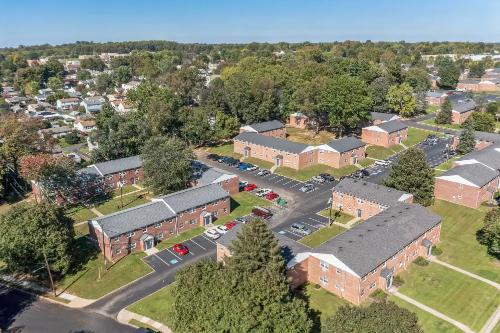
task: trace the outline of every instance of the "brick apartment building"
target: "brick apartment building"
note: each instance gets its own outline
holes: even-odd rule
[[[79,170],[79,173],[83,173],[96,176],[100,178],[105,189],[114,189],[119,187],[120,183],[125,185],[130,184],[136,184],[144,180],[144,175],[142,165],[142,161],[139,155],[108,161],[94,164]]]
[[[461,124],[474,112],[476,107],[476,103],[471,99],[467,99],[467,100],[452,101],[452,124]]]
[[[377,289],[388,290],[392,285],[394,276],[407,268],[418,256],[427,257],[431,255],[431,248],[440,240],[441,221],[440,217],[431,213],[422,206],[403,203],[398,203],[324,243],[318,247],[311,249],[294,242],[279,234],[275,234],[281,247],[287,263],[287,274],[292,280],[292,286],[297,287],[306,282],[317,284],[329,291],[355,304],[360,304],[365,300]],[[224,260],[224,257],[230,255],[229,247],[235,238],[241,225],[237,226],[217,240],[217,260]]]
[[[496,143],[500,143],[500,134],[494,133],[475,131],[475,139],[476,143],[475,148],[477,150],[481,150],[491,145]],[[458,146],[459,142],[459,134],[457,134],[457,135],[453,137],[452,146],[454,149]]]
[[[199,161],[193,161],[193,167],[192,186],[203,186],[211,184],[218,184],[231,195],[239,193],[239,176],[234,174],[229,173],[218,168],[212,167],[205,164]]]
[[[366,157],[366,145],[359,139],[352,137],[343,137],[343,138],[331,141],[325,144],[317,146],[314,152],[317,156],[316,161],[320,164],[324,164],[336,168],[341,168],[345,166],[357,164],[358,162]]]
[[[332,190],[331,205],[333,210],[337,210],[353,216],[358,217],[364,220],[376,215],[389,207],[399,203],[413,203],[413,195],[408,193],[384,186],[365,181],[348,178],[343,178]]]
[[[399,115],[395,114],[387,113],[376,112],[372,112],[370,113],[371,117],[371,125],[377,125],[386,122],[401,119]]]
[[[218,217],[227,215],[230,211],[230,195],[218,184],[209,184],[209,185],[191,188],[154,199],[152,202],[93,219],[88,222],[90,236],[98,245],[102,253],[110,260],[115,261],[131,253],[150,249],[163,240],[176,236],[180,233],[198,227],[212,224]]]
[[[240,133],[247,132],[254,133],[258,133],[262,135],[267,136],[285,139],[286,137],[286,129],[283,123],[276,120],[269,121],[260,123],[256,123],[240,127]]]
[[[301,129],[307,129],[309,125],[309,117],[300,112],[298,112],[290,114],[289,119],[288,126]]]
[[[390,121],[384,122],[378,124],[362,128],[362,135],[361,140],[366,143],[369,144],[385,147],[387,148],[400,143],[407,139],[408,131],[408,127],[404,123],[399,120],[394,120]]]
[[[493,69],[487,69],[484,75],[480,78],[467,78],[459,81],[457,85],[457,90],[476,92],[496,92],[500,91],[500,70],[497,68]]]
[[[428,104],[429,105],[436,106],[440,106],[445,102],[448,95],[446,92],[442,91],[428,91],[426,94],[425,99]]]

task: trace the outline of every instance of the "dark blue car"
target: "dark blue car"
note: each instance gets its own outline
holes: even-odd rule
[[[246,163],[240,163],[239,165],[239,169],[242,170],[247,170],[247,169],[250,165]]]

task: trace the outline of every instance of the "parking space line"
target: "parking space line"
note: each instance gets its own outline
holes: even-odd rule
[[[208,250],[206,248],[196,242],[192,239],[189,240],[201,248],[205,250]]]
[[[170,266],[170,264],[161,258],[156,254],[153,254],[153,256],[154,256],[158,259],[164,263],[168,266]]]
[[[294,180],[290,180],[286,182],[281,185],[286,185],[292,182],[294,182]]]
[[[214,244],[215,244],[217,243],[212,240],[203,235],[201,235],[203,238]]]
[[[296,186],[302,184],[300,182],[296,182],[298,183],[293,185],[289,188],[292,188]]]
[[[182,261],[182,259],[174,253],[174,252],[169,249],[166,250],[169,252],[175,257],[181,261]]]
[[[301,223],[302,223],[312,228],[318,229],[320,228],[316,225],[312,225],[306,222],[302,221]]]
[[[307,218],[318,223],[322,225],[326,226],[326,224],[316,219],[309,217]]]
[[[294,232],[290,230],[286,229],[283,231],[293,234],[295,236],[299,237],[299,239],[303,238],[305,236],[298,234],[297,234]]]

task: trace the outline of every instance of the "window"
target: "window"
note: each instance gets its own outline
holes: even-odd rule
[[[130,238],[135,235],[135,232],[128,232],[127,235],[128,238]]]
[[[336,284],[336,286],[334,286],[338,289],[341,289],[341,285],[340,284]]]
[[[117,242],[121,239],[120,238],[119,236],[112,238],[112,241]]]
[[[197,224],[196,220],[194,219],[192,219],[192,221],[191,219],[189,223],[192,225]]]
[[[336,270],[336,274],[340,274],[343,272],[341,270],[337,268]]]
[[[156,223],[154,226],[156,227],[154,228],[160,228],[162,224],[161,221],[160,223]]]
[[[320,262],[320,267],[324,270],[328,270],[329,268],[329,264],[327,262],[321,261]]]
[[[227,213],[227,209],[225,208],[223,208],[223,212],[226,213]]]
[[[147,231],[147,226],[143,228],[143,233],[146,233]]]
[[[371,289],[375,288],[376,284],[374,281],[372,284],[371,283],[369,288]]]
[[[365,275],[362,279],[362,281],[366,281],[366,277],[367,278]]]
[[[328,283],[328,277],[326,276],[321,276],[320,278],[320,282],[323,284],[327,285]]]
[[[171,235],[174,234],[174,230],[172,229],[170,229],[169,232]]]
[[[132,243],[129,245],[129,249],[135,249],[136,247],[136,243],[134,243],[136,242]]]
[[[139,169],[136,169],[135,172],[135,174],[139,174]]]
[[[205,210],[207,207],[206,205],[205,205],[201,208]]]
[[[189,211],[190,213],[194,213],[195,212],[195,208],[191,208]]]
[[[115,250],[115,254],[120,254],[121,252],[121,248],[119,248]]]
[[[158,234],[157,235],[157,239],[163,239],[163,232],[162,232]]]
[[[180,223],[179,226],[179,228],[183,228],[184,224],[185,223]]]
[[[360,296],[363,296],[364,294],[364,289],[361,289],[360,294]]]

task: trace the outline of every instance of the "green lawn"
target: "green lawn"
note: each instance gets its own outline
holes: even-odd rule
[[[120,195],[110,200],[108,200],[100,204],[95,207],[98,211],[105,215],[111,214],[120,210],[131,208],[136,206],[150,202],[147,196],[147,192],[143,191],[145,192],[140,192],[129,195],[123,196],[123,208],[121,205]]]
[[[134,191],[138,191],[138,189],[132,185],[125,185],[124,187],[123,185],[122,191],[123,195]],[[120,191],[119,187],[118,189],[115,189],[110,193],[112,197],[119,197],[121,192]]]
[[[433,126],[450,129],[457,130],[461,129],[461,126],[457,124],[437,124],[435,123],[435,119],[429,119],[422,121],[422,123]]]
[[[431,262],[428,266],[419,266],[415,264],[410,265],[408,271],[402,273],[401,276],[405,282],[403,286],[399,289],[400,292],[457,320],[467,325],[478,332],[496,309],[500,302],[500,291],[489,285],[455,271]]]
[[[461,330],[455,326],[445,321],[438,318],[427,312],[422,310],[415,306],[397,297],[390,295],[388,299],[403,308],[405,308],[416,314],[418,318],[418,322],[422,328],[425,333],[461,333]]]
[[[443,135],[437,132],[424,130],[411,127],[409,127],[408,130],[408,135],[407,139],[403,142],[404,145],[408,147],[415,145],[425,140],[429,134],[435,134],[433,135],[443,136]]]
[[[168,239],[163,240],[162,242],[156,245],[156,248],[160,249],[160,250],[173,246],[174,244],[181,243],[187,240],[202,234],[205,230],[203,227],[199,226],[194,228],[187,231],[183,232],[176,236]]]
[[[345,224],[354,218],[354,217],[345,213],[341,212],[339,212],[340,215],[334,221],[342,224]],[[319,212],[319,216],[320,215],[328,218],[330,215],[330,209],[327,208]],[[336,210],[332,210],[331,212],[332,220],[335,216]]]
[[[85,236],[85,235],[89,234],[88,224],[86,223],[76,226],[76,224],[74,227],[75,233],[77,237]]]
[[[231,213],[226,216],[221,217],[216,220],[215,224],[223,224],[233,220],[237,217],[244,216],[250,214],[254,206],[268,207],[272,205],[271,201],[258,197],[251,193],[247,192],[241,192],[231,197],[230,206]]]
[[[290,141],[298,142],[310,145],[318,145],[326,143],[331,141],[335,139],[336,135],[327,131],[321,131],[317,134],[313,131],[309,130],[290,127],[286,128],[287,137],[286,139]]]
[[[168,314],[173,304],[173,298],[172,291],[174,287],[175,289],[175,284],[170,284],[156,292],[126,308],[130,311],[148,317],[154,320],[169,326],[169,319]]]
[[[317,247],[325,242],[347,230],[347,229],[342,227],[338,225],[333,225],[329,227],[327,226],[321,228],[317,230],[311,234],[299,240],[300,243],[309,247],[313,248]]]
[[[141,259],[146,255],[141,252],[128,255],[111,266],[108,261],[108,270],[104,270],[104,260],[102,256],[97,254],[97,249],[89,242],[82,238],[79,239],[79,248],[74,252],[78,257],[81,264],[77,271],[67,275],[57,283],[58,290],[67,292],[84,298],[95,299],[100,297],[152,271],[152,269]]]
[[[65,209],[65,214],[69,217],[73,219],[74,223],[76,223],[86,221],[94,218],[97,216],[91,210],[80,204],[78,205],[69,207]]]
[[[398,145],[388,148],[379,146],[371,145],[372,146],[368,146],[366,150],[367,156],[374,159],[378,159],[383,160],[400,151],[404,149],[404,148]]]
[[[311,179],[312,177],[321,173],[329,173],[337,178],[348,175],[359,169],[355,166],[351,165],[338,169],[334,168],[321,164],[317,164],[300,170],[296,170],[291,168],[285,167],[278,167],[274,173],[302,181],[306,181]]]
[[[271,162],[265,161],[257,158],[251,157],[249,157],[242,160],[246,163],[248,163],[253,164],[261,168],[268,169],[270,169],[275,165]]]
[[[208,148],[207,151],[210,153],[226,156],[230,156],[239,159],[243,156],[242,155],[234,152],[234,147],[233,143],[227,143],[222,145]]]
[[[442,200],[436,200],[435,204],[429,208],[442,217],[441,241],[438,245],[443,251],[439,259],[486,278],[500,283],[500,262],[487,254],[486,247],[478,243],[475,236],[477,230],[482,227],[485,212],[450,203]]]
[[[432,114],[438,112],[440,110],[440,106],[433,105],[429,105],[426,110],[427,115],[428,114]]]
[[[358,164],[359,164],[364,168],[365,168],[375,163],[375,160],[369,158],[365,158],[365,159],[359,161]]]
[[[492,333],[500,333],[500,322],[498,323],[497,324],[493,330]]]
[[[450,159],[445,162],[444,162],[436,167],[435,169],[446,170],[444,171],[451,169],[454,161],[458,159],[459,157],[460,156],[456,156]]]
[[[331,293],[322,288],[316,289],[313,285],[309,284],[305,284],[296,292],[301,293],[298,295],[307,299],[309,303],[309,307],[319,313],[321,321],[323,324],[327,318],[333,316],[341,306],[351,304],[346,301]]]

